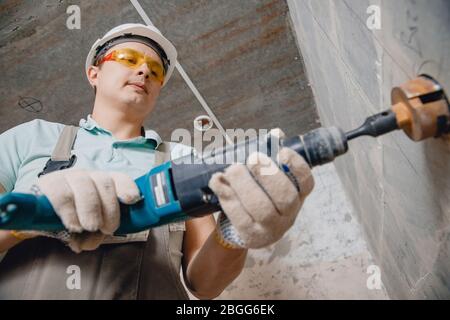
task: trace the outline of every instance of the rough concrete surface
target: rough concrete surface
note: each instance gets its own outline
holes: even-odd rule
[[[288,0],[291,14],[321,120],[324,125],[338,125],[347,130],[360,125],[366,116],[390,108],[390,89],[421,73],[427,73],[439,80],[446,90],[450,92],[450,2],[443,0],[423,1],[401,0],[397,1],[381,0],[304,1]],[[380,266],[383,281],[390,297],[395,299],[404,298],[450,298],[450,138],[432,139],[419,143],[412,142],[400,131],[375,139],[363,138],[350,142],[350,152],[335,161],[338,173],[351,200],[376,262]],[[367,21],[370,15],[366,10],[371,5],[379,6],[381,15],[381,30],[372,30],[367,27]]]

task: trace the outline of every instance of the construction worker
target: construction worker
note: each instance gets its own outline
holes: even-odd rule
[[[93,44],[86,61],[86,75],[96,94],[92,114],[81,120],[79,128],[35,119],[0,134],[0,192],[32,192],[47,196],[67,230],[59,233],[16,231],[0,231],[0,251],[5,255],[0,264],[0,299],[189,299],[179,276],[182,268],[186,287],[198,298],[209,299],[218,296],[242,271],[248,249],[265,247],[280,239],[293,224],[305,198],[313,188],[313,179],[309,168],[301,156],[286,148],[279,150],[279,162],[287,166],[296,181],[289,179],[269,157],[254,153],[249,164],[232,164],[225,172],[215,173],[208,186],[217,194],[223,210],[217,223],[212,215],[162,226],[146,231],[121,237],[112,235],[120,223],[119,198],[123,203],[131,204],[139,200],[140,195],[134,180],[165,160],[192,152],[191,148],[177,143],[163,142],[156,132],[143,129],[143,122],[152,111],[161,90],[172,75],[178,57],[175,48],[155,27],[138,24],[125,24],[114,28]],[[276,167],[274,174],[268,175],[261,174],[261,167]]]

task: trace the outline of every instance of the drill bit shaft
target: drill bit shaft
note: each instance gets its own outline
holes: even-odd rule
[[[397,122],[395,113],[389,110],[374,115],[369,117],[365,120],[364,124],[358,128],[350,131],[346,133],[347,140],[351,140],[357,137],[365,135],[376,137],[395,130],[399,129]]]

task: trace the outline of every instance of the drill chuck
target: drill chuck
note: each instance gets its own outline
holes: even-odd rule
[[[308,163],[312,167],[330,162],[331,162],[338,156],[346,153],[348,149],[347,138],[343,131],[337,127],[330,127],[328,128],[319,128],[302,135],[283,140],[282,145],[291,148],[301,155]]]

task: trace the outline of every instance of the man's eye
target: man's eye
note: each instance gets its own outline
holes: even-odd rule
[[[152,75],[157,78],[162,76],[162,70],[157,66],[152,66],[151,71]]]
[[[133,56],[127,55],[122,55],[118,57],[120,58],[119,59],[126,62],[134,64],[135,62],[136,64],[136,60]]]

